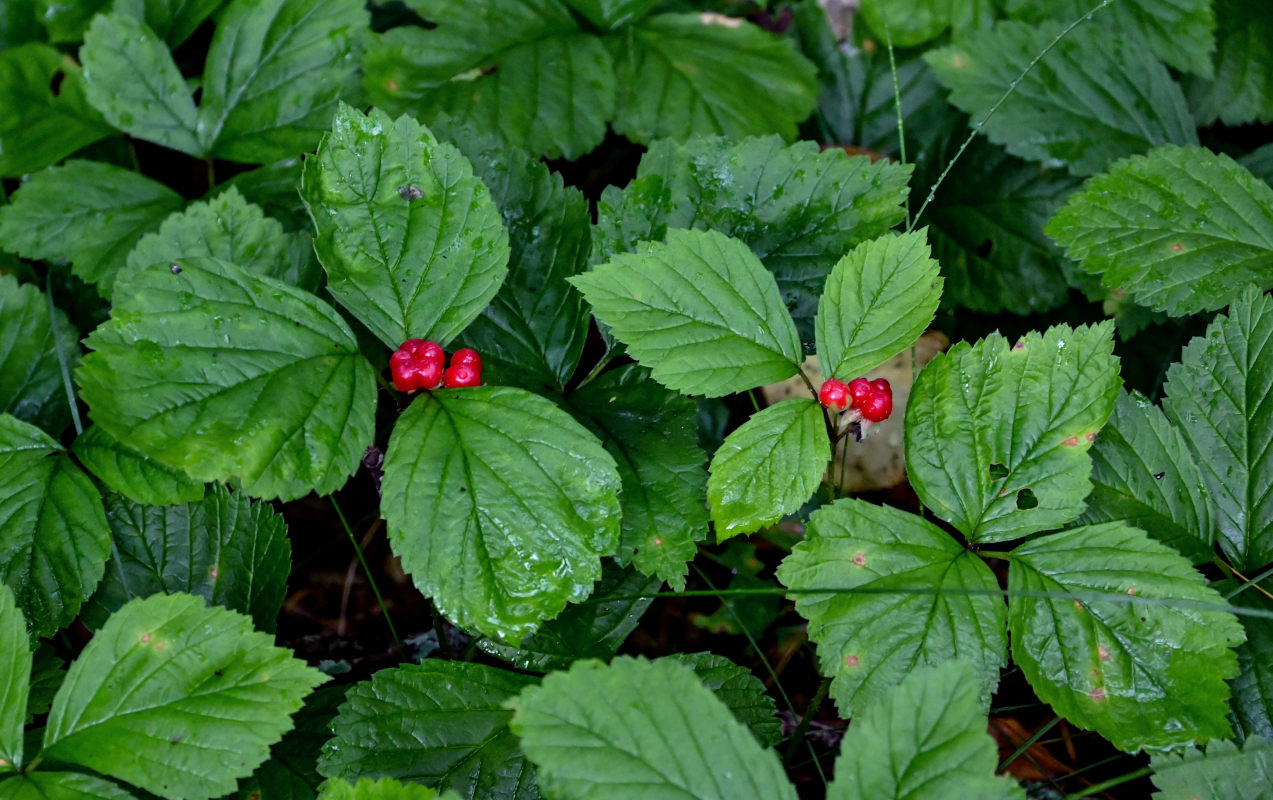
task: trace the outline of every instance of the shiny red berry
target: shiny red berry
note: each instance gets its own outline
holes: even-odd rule
[[[857,406],[864,419],[871,422],[881,422],[885,420],[891,415],[893,408],[893,401],[891,395],[880,391],[873,393],[862,403]]]
[[[402,344],[390,359],[390,367],[394,385],[399,391],[408,392],[420,389],[435,389],[442,384],[445,355],[441,347],[434,342],[417,339],[409,339]]]
[[[859,377],[852,380],[848,383],[848,391],[852,398],[854,407],[858,407],[869,398],[872,393],[872,388],[871,383],[864,378]]]
[[[825,407],[838,411],[844,411],[849,406],[849,389],[843,382],[835,379],[828,379],[823,384],[819,393],[819,401]]]
[[[482,367],[482,363],[480,355],[474,350],[467,348],[463,348],[456,351],[451,358],[451,366],[463,364],[468,364],[474,367],[480,375]]]
[[[885,394],[887,396],[891,398],[892,396],[892,391],[891,386],[888,380],[881,378],[870,381],[870,386],[873,392]]]
[[[444,379],[445,386],[449,388],[481,386],[481,380],[480,369],[469,363],[457,363],[453,361],[452,365],[446,369]]]

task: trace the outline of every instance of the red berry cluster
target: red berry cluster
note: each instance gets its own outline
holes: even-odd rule
[[[390,367],[394,385],[400,391],[409,392],[421,389],[432,390],[442,387],[465,387],[481,385],[481,358],[477,352],[466,348],[458,350],[452,355],[450,366],[444,369],[445,357],[443,349],[435,342],[409,338],[390,357]]]
[[[893,405],[892,390],[888,381],[882,378],[871,381],[859,376],[846,384],[838,379],[829,379],[823,384],[819,393],[819,400],[824,407],[841,412],[851,407],[864,419],[871,422],[880,422],[891,416]]]

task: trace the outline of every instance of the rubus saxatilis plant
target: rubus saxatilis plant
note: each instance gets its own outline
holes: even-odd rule
[[[1161,797],[1242,797],[1273,783],[1273,455],[1273,187],[1273,81],[1273,9],[1231,0],[951,3],[869,0],[828,22],[821,4],[598,0],[411,0],[401,5],[340,0],[12,2],[0,14],[0,251],[0,798],[310,798],[1026,798],[1010,764],[1056,725],[1093,731],[1117,751],[1152,754],[1092,787],[1079,774],[1050,776],[1082,796],[1151,774]],[[378,605],[386,627],[407,594],[429,605],[379,661],[305,659],[286,588],[318,552],[315,507],[359,546],[340,505],[348,498],[410,579]],[[833,458],[896,435],[914,496],[849,497]],[[683,652],[651,609],[657,597],[700,593],[725,600],[707,628],[740,632],[753,654],[726,637],[693,639],[733,653]],[[1002,762],[986,727],[1008,685],[1056,713]],[[915,342],[933,326],[962,339],[920,369]],[[798,691],[770,658],[782,643],[783,665],[805,660],[813,684]],[[760,387],[794,380],[805,393],[760,407]],[[911,373],[883,372],[900,352]]]

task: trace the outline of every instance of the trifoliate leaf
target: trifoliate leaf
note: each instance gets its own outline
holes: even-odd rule
[[[6,585],[0,582],[0,774],[23,767],[24,725],[26,721],[32,666],[32,656],[24,618],[16,606],[14,595]]]
[[[439,143],[427,129],[406,115],[394,121],[377,109],[367,115],[343,105],[314,159],[307,160],[301,187],[317,231],[315,246],[329,279],[328,290],[392,350],[411,337],[447,344],[485,308],[506,276],[509,247],[499,212],[484,185],[472,173],[469,163],[451,144]]]
[[[204,484],[189,477],[182,471],[169,467],[143,455],[115,439],[99,426],[93,425],[75,439],[72,450],[83,466],[108,488],[138,503],[157,505],[167,505],[197,501],[203,498],[205,490]]]
[[[1212,125],[1218,120],[1230,126],[1273,121],[1273,8],[1260,0],[1215,0],[1215,13],[1218,24],[1214,79],[1194,78],[1186,82],[1186,92],[1199,125]],[[1177,46],[1177,52],[1189,52],[1186,48]]]
[[[193,259],[132,270],[121,279],[112,317],[85,340],[94,352],[85,357],[76,375],[95,422],[115,438],[146,455],[202,481],[241,480],[244,490],[255,497],[292,499],[314,491],[325,493],[338,489],[356,469],[373,433],[375,378],[346,322],[332,309],[311,294],[214,259]]]
[[[389,778],[382,778],[378,780],[363,779],[354,784],[338,779],[327,782],[318,796],[318,800],[456,800],[460,797],[451,791],[440,795],[433,789],[415,784],[404,784]]]
[[[828,788],[827,800],[917,800],[924,797],[973,798],[980,800],[1025,800],[1026,794],[1011,778],[994,776],[997,754],[994,740],[987,734],[983,702],[976,690],[976,671],[966,663],[957,661],[938,666],[915,669],[856,718],[843,740],[835,768],[835,779]]]
[[[252,631],[250,618],[221,608],[206,607],[202,599],[186,595],[158,595],[130,602],[113,615],[88,644],[71,667],[50,712],[43,739],[47,758],[86,767],[166,798],[200,800],[225,794],[267,757],[269,747],[292,726],[290,715],[300,708],[304,697],[327,678],[272,643],[273,637]]]
[[[829,437],[822,407],[810,398],[790,398],[756,413],[727,437],[714,454],[707,483],[707,497],[718,542],[775,523],[787,514],[795,512],[810,499],[823,475],[831,454]]]
[[[23,421],[40,427],[55,436],[61,433],[70,417],[67,395],[59,354],[69,370],[78,364],[81,353],[77,343],[78,333],[62,310],[51,307],[46,296],[30,284],[20,284],[11,275],[0,275],[0,413],[8,413]]]
[[[712,691],[730,709],[736,720],[749,728],[760,744],[766,747],[776,747],[782,738],[775,700],[766,693],[764,683],[750,671],[736,664],[725,657],[708,652],[675,654],[668,657],[688,666],[694,670],[702,684]]]
[[[143,22],[172,48],[176,48],[192,34],[204,20],[222,5],[222,0],[140,0],[113,0],[110,10],[130,16]]]
[[[785,307],[774,279],[744,243],[716,232],[668,230],[666,243],[648,243],[636,253],[621,254],[590,272],[570,279],[592,306],[594,315],[608,326],[633,357],[652,370],[653,377],[668,388],[688,394],[720,396],[783,380],[797,373],[802,353],[794,324]]]
[[[1047,230],[1087,272],[1099,275],[1106,286],[1129,293],[1139,304],[1177,316],[1223,307],[1243,286],[1253,282],[1265,288],[1273,285],[1273,189],[1229,158],[1202,148],[1165,147],[1116,163],[1108,172],[1087,181],[1048,224]]]
[[[524,688],[536,683],[536,679],[477,663],[430,660],[377,672],[371,680],[353,686],[332,725],[335,736],[324,747],[318,771],[326,777],[347,779],[386,777],[453,790],[467,800],[496,797],[514,800],[539,800],[535,769],[522,753],[517,737],[507,728],[512,713],[504,708],[506,702]]]
[[[1033,27],[1015,22],[1002,22],[991,31],[972,32],[955,45],[928,52],[925,57],[934,68],[941,83],[951,90],[950,101],[974,118],[987,137],[1018,157],[1066,167],[1075,175],[1089,175],[1104,169],[1112,160],[1168,144],[1195,145],[1198,137],[1182,91],[1162,64],[1135,41],[1123,39],[1097,25],[1079,25],[1047,52],[1033,69],[1026,71],[1032,60],[1050,46],[1062,29],[1058,23]],[[1002,99],[1002,104],[981,128],[980,121]],[[1011,83],[1015,89],[1003,99]]]
[[[1246,642],[1236,648],[1239,672],[1229,683],[1232,693],[1231,706],[1236,731],[1243,740],[1258,736],[1273,741],[1273,626],[1270,619],[1253,616],[1239,616],[1246,634]],[[1252,586],[1248,586],[1235,596],[1230,596],[1236,584],[1218,584],[1216,588],[1225,587],[1229,601],[1233,606],[1273,613],[1273,602],[1262,595]]]
[[[1187,748],[1182,754],[1158,753],[1151,758],[1154,785],[1160,790],[1153,794],[1153,800],[1194,800],[1205,797],[1221,800],[1273,800],[1273,748],[1266,739],[1257,737],[1247,740],[1241,748],[1233,742],[1217,741],[1210,743],[1204,751],[1196,747]]]
[[[124,266],[126,256],[142,234],[157,229],[170,213],[183,207],[183,199],[164,185],[136,173],[104,163],[77,160],[37,173],[12,196],[12,205],[0,206],[0,248],[31,259],[64,259],[72,261],[75,274],[86,282],[98,284],[99,292],[109,297],[116,270]]]
[[[817,346],[819,361],[824,377],[848,381],[879,365],[913,343],[931,323],[941,298],[942,286],[938,262],[931,258],[925,230],[898,236],[888,235],[859,245],[843,257],[832,270],[822,294],[816,319]]]
[[[551,673],[540,686],[527,688],[508,704],[516,711],[510,727],[521,739],[522,747],[539,769],[539,781],[547,796],[583,800],[646,800],[655,796],[727,800],[746,797],[773,800],[795,800],[795,794],[773,750],[764,750],[745,727],[736,721],[727,706],[699,681],[691,668],[668,658],[653,662],[621,656],[608,666],[596,661],[579,661],[568,671]]]
[[[111,133],[111,129],[86,100],[79,70],[75,63],[47,44],[31,43],[0,52],[0,106],[7,110],[0,120],[0,176],[13,177],[38,171],[53,164]],[[56,94],[49,88],[60,79]]]
[[[1225,713],[1229,691],[1224,681],[1237,674],[1237,659],[1231,649],[1243,641],[1243,629],[1218,593],[1175,551],[1120,521],[1078,528],[1033,539],[1012,551],[1009,581],[1012,655],[1040,699],[1073,724],[1096,731],[1122,750],[1131,752],[1144,747],[1168,747],[1232,735]]]
[[[905,422],[905,449],[909,479],[925,504],[975,542],[1004,541],[1060,526],[1077,518],[1084,509],[1084,497],[1091,491],[1089,449],[1113,408],[1120,386],[1118,361],[1113,355],[1112,322],[1072,329],[1063,325],[1027,335],[1012,346],[998,332],[973,345],[961,343],[929,364],[920,374],[909,399]]]
[[[861,17],[875,34],[883,41],[897,47],[912,47],[930,41],[949,29],[959,33],[970,28],[988,27],[995,17],[995,4],[989,0],[912,0],[902,3],[885,0],[866,0],[861,5]]]
[[[437,390],[420,396],[397,420],[385,455],[382,509],[394,551],[417,585],[456,625],[503,639],[517,639],[588,595],[601,573],[601,558],[616,551],[620,533],[618,492],[622,483],[613,459],[591,433],[550,401],[515,387],[486,387]]]
[[[31,633],[47,637],[72,621],[101,578],[109,551],[109,534],[100,494],[87,476],[74,463],[57,442],[41,431],[6,414],[0,414],[0,579],[13,590]]]
[[[805,537],[779,567],[777,575],[784,585],[799,592],[792,595],[800,615],[809,620],[808,635],[817,645],[821,673],[833,678],[831,693],[843,717],[854,717],[918,667],[938,665],[959,658],[976,667],[974,679],[985,710],[1007,655],[1006,607],[998,592],[998,581],[982,559],[960,546],[948,533],[912,514],[858,500],[841,500],[812,514]],[[807,592],[824,587],[838,591],[825,593]]]
[[[108,780],[80,773],[37,771],[0,781],[0,800],[133,800],[134,796]]]

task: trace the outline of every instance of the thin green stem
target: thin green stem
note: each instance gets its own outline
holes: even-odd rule
[[[1058,716],[1042,727],[1026,740],[1007,758],[998,765],[995,771],[997,773],[1001,773],[1033,746],[1054,727],[1061,722],[1062,717]]]
[[[805,742],[805,737],[814,717],[821,707],[828,695],[832,681],[829,677],[823,679],[805,711],[792,735],[783,758],[784,763],[790,765],[801,743]]]
[[[978,550],[977,553],[983,557],[988,558],[995,558],[1003,560],[1012,560],[1013,554],[1007,551],[982,550]]]
[[[895,56],[889,26],[885,23],[885,33],[895,105],[899,150],[899,160],[901,164],[907,164],[907,159],[904,124]],[[908,192],[905,198],[905,208],[907,228],[909,230],[913,224],[910,211],[910,193]]]
[[[1253,586],[1255,586],[1268,577],[1273,574],[1273,566],[1271,566],[1259,573],[1253,578],[1245,581],[1232,591],[1225,596],[1226,600],[1232,599]]]
[[[59,334],[52,293],[52,269],[46,274],[46,299],[51,333],[58,362],[75,430],[78,436],[84,432],[76,401],[66,358],[63,352],[61,338]]]
[[[1147,766],[1133,772],[1125,774],[1091,786],[1079,792],[1068,794],[1061,800],[1082,800],[1093,797],[1107,790],[1151,774],[1153,770]]]
[[[208,188],[209,192],[216,186],[215,166],[214,159],[209,158],[205,160],[207,177]]]
[[[445,630],[445,620],[433,601],[430,599],[428,602],[436,636],[440,650],[447,659],[452,659],[454,655],[450,642]]]
[[[342,525],[350,540],[359,561],[363,569],[393,639],[400,654],[405,654],[406,650],[396,630],[375,579],[370,570],[362,550],[334,495],[330,495],[329,499]]]

